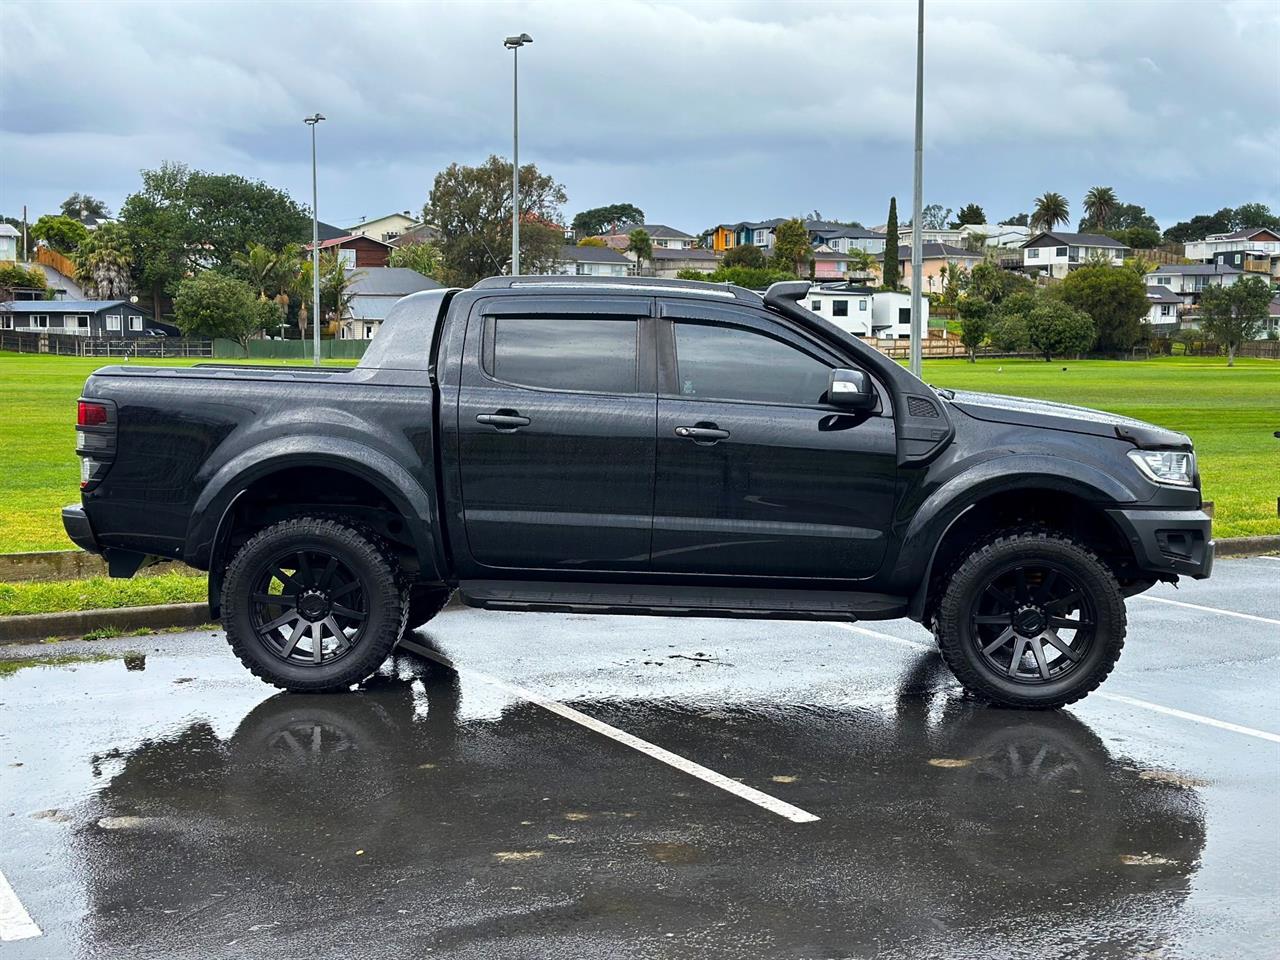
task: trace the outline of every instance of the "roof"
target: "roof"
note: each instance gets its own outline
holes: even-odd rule
[[[824,238],[875,239],[886,239],[885,234],[861,228],[832,225],[824,225],[820,227],[809,227],[809,232],[819,234]]]
[[[624,235],[641,228],[653,239],[685,239],[690,240],[694,239],[693,235],[662,224],[638,224],[631,223],[618,225],[612,235]]]
[[[1187,275],[1191,276],[1202,275],[1236,275],[1244,272],[1237,268],[1218,263],[1208,264],[1196,263],[1194,264],[1171,264],[1163,265],[1152,271],[1147,275]]]
[[[1263,227],[1249,227],[1225,234],[1218,234],[1212,235],[1209,239],[1217,241],[1224,240],[1251,239],[1260,233],[1267,232],[1280,239],[1280,233],[1269,228]]]
[[[317,221],[317,230],[319,239],[322,241],[349,236],[348,231],[322,221]]]
[[[441,233],[440,229],[432,224],[420,223],[406,230],[390,241],[392,246],[401,247],[407,246],[422,242],[439,240]]]
[[[441,284],[411,268],[399,267],[364,267],[346,270],[348,277],[352,278],[348,286],[349,291],[357,295],[398,298],[419,291],[441,288]]]
[[[699,248],[690,248],[680,249],[655,247],[652,251],[652,259],[677,260],[694,260],[717,261],[721,258],[711,250]]]
[[[318,245],[318,249],[328,249],[336,247],[341,247],[344,243],[352,241],[366,241],[376,243],[390,249],[390,244],[368,235],[359,235],[343,234],[326,240],[322,239]],[[313,245],[309,242],[304,245],[304,249],[311,250]]]
[[[984,257],[983,253],[972,251],[946,243],[926,241],[922,243],[922,259],[971,259],[980,260]],[[898,250],[898,259],[903,261],[910,260],[912,255],[912,249],[910,245],[899,245]],[[884,255],[880,254],[876,259],[883,259]]]
[[[1269,301],[1268,307],[1268,314],[1273,317],[1280,316],[1280,295]]]
[[[561,251],[556,260],[563,262],[578,262],[605,263],[629,265],[633,262],[617,251],[609,247],[581,246],[566,244],[561,247]]]
[[[5,236],[16,237],[21,236],[19,232],[13,225],[6,223],[0,223],[0,236]]]
[[[1043,231],[1033,236],[1021,246],[1024,248],[1034,246],[1046,239],[1069,245],[1085,246],[1108,247],[1127,249],[1126,245],[1108,236],[1092,234]]]
[[[1179,295],[1173,292],[1167,287],[1159,285],[1148,285],[1146,288],[1147,299],[1154,303],[1181,303],[1182,299]]]
[[[95,313],[104,309],[124,306],[138,311],[138,308],[124,300],[35,300],[33,301],[11,301],[0,305],[0,311],[14,313]]]
[[[351,298],[348,307],[348,318],[353,320],[382,321],[386,319],[391,309],[400,301],[401,297],[391,296],[369,295],[356,295]]]

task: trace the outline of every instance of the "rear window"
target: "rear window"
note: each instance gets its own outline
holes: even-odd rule
[[[614,319],[543,317],[524,318],[503,316],[492,319],[492,348],[489,373],[496,379],[512,384],[540,388],[598,393],[629,394],[636,392],[637,349],[637,322],[633,319]]]

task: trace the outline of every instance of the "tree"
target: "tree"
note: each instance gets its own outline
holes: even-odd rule
[[[1194,216],[1188,221],[1179,222],[1165,231],[1164,237],[1165,243],[1184,243],[1203,239],[1210,234],[1231,232],[1234,228],[1235,212],[1231,207],[1221,208],[1216,214]]]
[[[812,245],[804,221],[800,219],[790,219],[775,227],[773,260],[776,267],[786,270],[793,270],[798,275],[808,270],[808,266],[812,258]]]
[[[998,351],[1006,353],[1020,353],[1029,347],[1029,338],[1026,317],[1020,314],[998,311],[993,317],[987,335],[990,342]]]
[[[1280,230],[1280,216],[1273,214],[1268,205],[1258,202],[1242,204],[1234,210],[1232,218],[1232,228],[1236,230],[1259,227],[1274,230]]]
[[[1026,317],[1026,325],[1029,344],[1049,362],[1054,355],[1062,356],[1082,353],[1090,349],[1094,341],[1096,333],[1094,322],[1088,314],[1057,298],[1043,296]]]
[[[691,270],[682,270],[677,273],[677,278],[717,283],[727,283],[755,290],[763,290],[775,282],[798,279],[796,274],[789,271],[772,268],[759,269],[739,266],[733,267],[722,266],[709,275]]]
[[[245,252],[236,254],[234,260],[238,272],[258,293],[259,299],[267,299],[269,289],[272,297],[281,283],[281,259],[279,253],[262,244],[250,243]]]
[[[582,238],[577,242],[577,246],[584,247],[607,248],[608,245],[602,236],[588,236]]]
[[[453,164],[436,175],[423,218],[440,228],[441,265],[437,279],[450,286],[470,286],[482,278],[507,271],[510,267],[512,199],[512,163],[492,155],[483,164],[473,167]],[[568,200],[564,188],[551,177],[540,173],[535,165],[529,164],[520,168],[521,261],[524,272],[543,272],[553,265],[564,242],[563,232],[553,226],[560,220],[560,206]]]
[[[430,241],[399,246],[392,250],[388,259],[388,266],[412,269],[425,276],[434,278],[440,267],[441,257],[439,248]]]
[[[1005,225],[1029,226],[1029,216],[1026,212],[1021,212],[999,221]]]
[[[1036,206],[1030,221],[1030,225],[1033,230],[1048,231],[1053,229],[1057,224],[1069,222],[1069,208],[1067,200],[1061,194],[1054,192],[1047,192],[1036,200]]]
[[[80,220],[87,216],[91,216],[97,219],[105,219],[111,216],[110,211],[105,203],[89,195],[76,192],[70,195],[60,206],[60,211],[62,215],[73,219]]]
[[[42,215],[30,229],[30,236],[37,241],[42,241],[49,247],[62,254],[72,254],[89,235],[89,231],[77,220],[61,215]]]
[[[104,222],[81,243],[73,259],[76,265],[76,279],[89,297],[96,299],[122,299],[128,296],[132,288],[131,270],[132,262],[132,249],[124,230],[116,223]]]
[[[852,247],[847,251],[849,273],[860,276],[871,276],[879,266],[879,262],[875,255],[856,247]]]
[[[1034,291],[1034,283],[1024,275],[1001,269],[997,264],[989,260],[984,260],[973,267],[969,274],[968,286],[971,292],[996,306],[1015,293]]]
[[[1159,229],[1137,226],[1120,229],[1109,229],[1105,231],[1106,235],[1118,240],[1133,249],[1152,249],[1160,245],[1161,235]]]
[[[248,342],[272,321],[276,306],[269,301],[259,301],[251,288],[245,281],[210,270],[182,280],[178,287],[174,302],[176,323],[184,335],[227,338],[238,342],[248,356]]]
[[[726,268],[741,267],[760,270],[767,268],[767,258],[761,248],[748,244],[744,244],[731,248],[725,252],[721,265]]]
[[[896,203],[896,197],[891,197],[888,215],[882,277],[882,285],[889,289],[898,289],[900,278],[898,257],[899,237]]]
[[[628,242],[626,250],[635,256],[638,268],[642,267],[646,260],[652,260],[653,252],[652,242],[648,233],[641,228],[637,228],[628,233]]]
[[[1118,203],[1118,198],[1113,188],[1097,186],[1089,190],[1084,199],[1084,207],[1085,215],[1078,228],[1082,230],[1087,228],[1106,229],[1110,223],[1110,219]]]
[[[643,210],[630,203],[619,203],[585,210],[575,215],[571,225],[575,235],[581,237],[603,234],[620,225],[631,224],[643,224],[645,217]]]
[[[972,224],[983,224],[987,223],[985,213],[982,207],[976,203],[969,203],[960,208],[955,221],[950,224],[953,229]]]
[[[47,290],[47,284],[46,277],[43,271],[36,267],[28,269],[17,263],[0,263],[0,302],[8,301],[13,299],[14,290]]]
[[[1236,351],[1241,343],[1258,337],[1267,318],[1271,293],[1268,283],[1259,277],[1250,276],[1229,286],[1209,286],[1204,289],[1201,300],[1201,329],[1216,341],[1228,349],[1228,366],[1233,366]]]
[[[1054,290],[1066,304],[1086,312],[1095,323],[1098,349],[1105,352],[1127,352],[1142,336],[1142,323],[1150,307],[1143,278],[1132,270],[1115,268],[1107,263],[1087,263],[1069,274]]]
[[[971,296],[960,296],[956,305],[961,323],[960,339],[969,352],[970,363],[976,362],[976,350],[988,335],[992,320],[992,305],[981,297]]]
[[[934,203],[923,207],[921,213],[921,220],[925,229],[938,230],[946,227],[952,213],[950,208],[944,209],[941,204]]]
[[[347,315],[352,300],[356,294],[353,288],[354,281],[364,275],[362,270],[347,269],[336,250],[321,251],[320,262],[320,282],[321,304],[325,321],[329,323],[338,323]]]
[[[1116,205],[1112,210],[1106,224],[1107,229],[1124,230],[1139,228],[1160,232],[1159,224],[1141,205],[1129,203],[1122,203]]]

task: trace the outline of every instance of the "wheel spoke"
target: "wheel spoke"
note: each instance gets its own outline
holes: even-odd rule
[[[1045,640],[1073,662],[1078,662],[1081,655],[1059,637],[1054,629],[1050,628],[1045,630],[1041,636]]]
[[[992,625],[999,624],[1008,625],[1011,623],[1012,613],[1007,611],[1003,613],[990,615],[978,615],[973,617],[973,623],[980,625]]]
[[[284,586],[292,586],[297,593],[306,588],[292,575],[286,573],[278,563],[272,569],[272,575],[281,582]]]
[[[280,616],[264,624],[258,628],[260,633],[269,633],[297,618],[301,617],[296,609],[292,607]]]
[[[1082,618],[1077,620],[1061,617],[1051,617],[1049,620],[1049,626],[1056,629],[1069,629],[1074,630],[1093,626],[1093,622]]]
[[[335,653],[349,645],[349,641],[344,631],[339,625],[332,615],[323,620],[324,625],[335,635]]]
[[[252,594],[251,601],[257,604],[281,606],[292,606],[296,604],[296,597],[291,594]]]
[[[986,593],[999,602],[1004,610],[1011,613],[1018,605],[1016,600],[1006,592],[994,586],[988,586]]]
[[[334,591],[330,595],[330,599],[335,601],[346,596],[360,587],[359,580],[355,580]]]
[[[989,655],[995,650],[1004,645],[1010,639],[1014,636],[1015,632],[1011,626],[1005,630],[992,642],[983,648],[983,653]]]
[[[323,655],[323,631],[321,622],[315,622],[311,624],[312,642],[313,647],[312,652],[313,662],[317,664],[321,663]]]
[[[307,621],[300,618],[289,638],[281,653],[283,657],[288,658],[292,653],[307,627]]]
[[[1058,572],[1055,570],[1050,570],[1041,585],[1038,591],[1038,597],[1042,603],[1048,600],[1052,597],[1052,589],[1058,577]]]
[[[1031,638],[1027,642],[1032,651],[1042,679],[1046,680],[1050,679],[1050,671],[1044,653],[1043,644],[1040,638]]]
[[[1017,668],[1020,663],[1028,641],[1025,638],[1019,637],[1013,646],[1013,651],[1006,673],[1012,677],[1017,677]]]
[[[338,559],[331,556],[328,561],[317,582],[317,587],[322,590],[327,587],[338,565]]]
[[[1049,602],[1043,605],[1046,611],[1053,612],[1065,609],[1069,610],[1074,608],[1072,605],[1077,603],[1081,598],[1081,594],[1079,590],[1073,590],[1065,596]]]
[[[1025,568],[1019,566],[1015,572],[1017,585],[1017,589],[1015,595],[1020,601],[1029,601],[1031,598],[1031,593],[1027,581]]]
[[[303,581],[307,587],[315,587],[315,577],[306,551],[298,551],[297,556],[298,562],[297,571],[299,579]]]
[[[338,604],[333,604],[331,608],[333,614],[358,621],[364,621],[367,615],[362,611],[357,610]]]

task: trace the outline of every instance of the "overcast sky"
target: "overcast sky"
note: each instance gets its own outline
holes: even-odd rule
[[[71,191],[91,192],[115,209],[139,185],[138,170],[167,160],[266,180],[310,204],[310,153],[304,115],[320,110],[320,217],[341,227],[395,210],[421,211],[435,173],[450,162],[475,163],[511,147],[511,55],[500,43],[507,33],[529,32],[536,41],[521,52],[521,156],[567,186],[566,214],[621,200],[638,204],[650,219],[696,233],[710,224],[820,211],[825,217],[883,223],[890,193],[910,215],[916,5],[912,2],[786,2],[312,3],[45,3],[6,3],[0,22],[0,213],[49,213]],[[1123,201],[1144,204],[1164,227],[1197,213],[1257,200],[1280,210],[1280,1],[1114,0],[927,0],[925,202],[982,204],[991,220],[1027,210],[1046,189],[1065,194],[1076,221],[1085,189],[1113,185]]]

